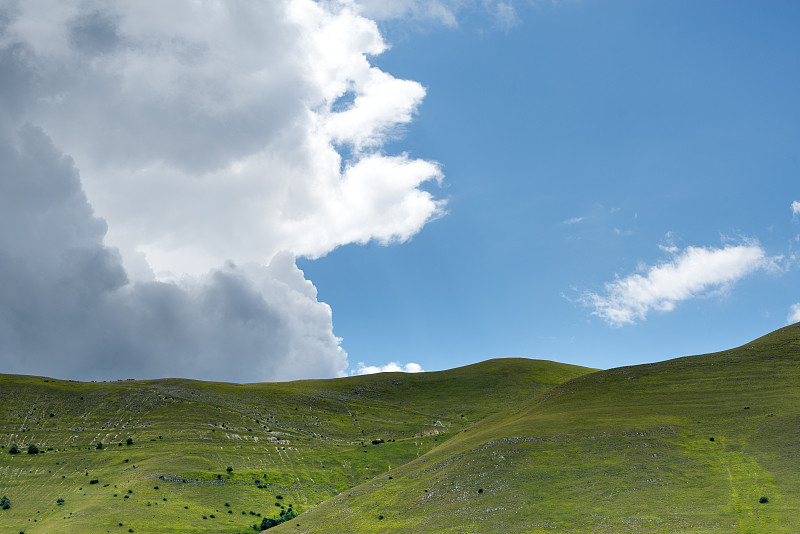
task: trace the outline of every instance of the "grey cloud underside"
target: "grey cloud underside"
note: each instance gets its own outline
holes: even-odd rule
[[[39,128],[26,126],[16,135],[3,137],[0,147],[0,259],[0,355],[4,371],[83,379],[141,378],[159,376],[188,376],[216,380],[249,381],[335,375],[346,366],[346,357],[333,336],[329,307],[316,301],[313,287],[303,279],[290,256],[278,255],[269,267],[252,267],[248,277],[237,267],[217,270],[188,286],[165,282],[130,283],[116,249],[103,245],[106,223],[94,215],[81,187],[79,175],[71,159],[62,155]],[[301,333],[309,329],[329,334],[311,338]]]

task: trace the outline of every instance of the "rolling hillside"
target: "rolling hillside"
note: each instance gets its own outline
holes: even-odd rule
[[[561,384],[540,397],[531,399],[459,431],[458,435],[409,463],[344,492],[286,524],[276,527],[273,532],[529,532],[720,532],[800,533],[800,324],[794,324],[733,350],[587,374]]]
[[[281,510],[302,512],[350,488],[390,472],[438,447],[486,417],[540,397],[552,387],[594,370],[551,362],[503,358],[448,371],[412,375],[393,373],[339,379],[243,385],[176,379],[86,383],[27,376],[0,375],[0,497],[7,496],[11,507],[0,511],[0,532],[53,533],[135,532],[250,532],[266,517],[277,517]],[[28,455],[28,446],[33,445],[41,452]],[[13,445],[21,452],[11,454]]]

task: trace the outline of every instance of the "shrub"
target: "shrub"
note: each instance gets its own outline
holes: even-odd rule
[[[9,450],[9,453],[12,454],[17,454],[20,452],[16,444],[12,444]]]
[[[37,454],[40,452],[38,448],[35,444],[30,444],[27,450],[28,454]]]
[[[261,531],[276,526],[284,522],[292,519],[298,515],[291,507],[285,510],[281,510],[278,518],[263,518],[261,524]]]
[[[93,479],[89,481],[89,484],[96,484],[100,481],[97,479]]]
[[[99,441],[96,445],[96,449],[99,449],[97,450],[103,449],[103,445],[102,442]]]
[[[64,504],[64,499],[62,498],[58,498],[56,501],[56,502],[59,506]]]
[[[233,468],[230,466],[229,465],[226,469],[227,472],[230,473],[233,471]]]
[[[0,500],[0,508],[4,510],[10,509],[11,505],[10,500],[6,497],[8,496],[3,496]]]
[[[763,496],[759,499],[759,503],[766,503],[770,500],[767,497]]]
[[[133,442],[132,438],[128,437],[126,441],[126,445],[132,445],[133,443]]]

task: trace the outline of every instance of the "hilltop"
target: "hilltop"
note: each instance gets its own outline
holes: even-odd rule
[[[733,350],[581,375],[554,388],[544,395],[494,415],[465,430],[440,447],[388,474],[382,475],[328,501],[275,532],[710,532],[800,532],[800,462],[796,454],[800,445],[800,324],[795,324]]]
[[[388,373],[338,379],[256,384],[232,384],[176,379],[87,383],[28,376],[0,375],[0,493],[11,501],[10,509],[0,511],[2,531],[49,532],[253,532],[253,525],[291,509],[300,513],[362,482],[384,474],[442,445],[446,440],[490,415],[539,397],[555,385],[594,370],[564,364],[526,359],[499,359],[441,372],[414,374]],[[27,454],[28,445],[34,445],[41,453]],[[14,444],[21,453],[9,453]]]
[[[561,533],[800,532],[800,462],[800,323],[731,350],[603,371],[539,360],[499,359],[447,371],[416,374],[390,373],[338,379],[256,384],[229,384],[176,379],[90,383],[0,374],[0,494],[8,497],[11,507],[0,511],[2,532],[51,533],[139,532],[254,532],[265,518],[292,517],[269,532],[319,533],[356,532]],[[41,453],[27,454],[27,446],[35,445]]]

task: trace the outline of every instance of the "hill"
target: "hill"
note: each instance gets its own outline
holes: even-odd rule
[[[417,459],[335,497],[274,531],[279,532],[615,532],[800,532],[800,324],[795,324],[733,350],[587,374],[563,383],[541,396],[489,417]]]
[[[338,379],[241,385],[176,379],[87,383],[28,376],[0,375],[0,484],[0,494],[8,497],[11,507],[0,511],[1,532],[93,533],[98,532],[253,532],[253,525],[291,509],[300,513],[358,484],[384,474],[443,445],[446,440],[491,415],[537,398],[554,386],[593,370],[574,366],[528,359],[501,359],[441,372],[414,374],[390,373]],[[29,445],[41,452],[27,454]],[[21,452],[11,455],[12,445]]]

